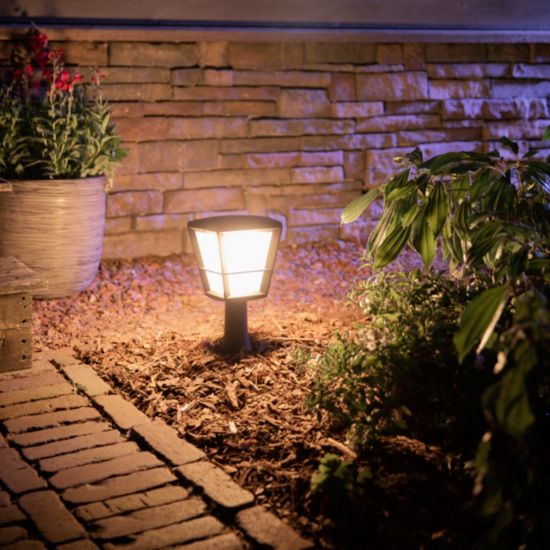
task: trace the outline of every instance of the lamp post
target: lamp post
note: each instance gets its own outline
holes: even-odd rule
[[[214,299],[225,301],[225,323],[223,343],[223,350],[230,353],[251,349],[247,325],[247,301],[265,297],[268,292],[282,226],[280,222],[267,217],[240,215],[231,215],[206,218],[189,222],[187,226],[205,293]]]

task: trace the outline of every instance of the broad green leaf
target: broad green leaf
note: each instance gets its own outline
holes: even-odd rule
[[[436,183],[428,199],[426,211],[426,219],[432,230],[434,235],[436,236],[440,233],[448,214],[448,198],[445,186],[441,183]]]
[[[368,191],[368,192],[353,200],[345,207],[341,215],[341,224],[345,224],[350,223],[357,219],[363,212],[380,194],[380,188],[376,188]]]
[[[436,156],[420,165],[421,168],[428,168],[432,174],[443,172],[444,168],[462,161],[468,158],[465,152],[451,152]]]
[[[499,141],[507,148],[511,150],[514,154],[518,155],[519,148],[518,144],[510,140],[509,138],[505,137],[501,137]]]
[[[394,228],[380,244],[374,254],[374,268],[383,268],[395,259],[406,245],[410,232],[410,228],[403,228],[399,223]]]
[[[543,135],[542,140],[547,141],[545,140],[550,140],[550,125],[548,125],[545,130]]]
[[[423,161],[423,155],[420,149],[417,146],[412,152],[405,155],[405,159],[406,158],[413,163],[413,164],[418,165]]]
[[[410,169],[406,169],[396,175],[392,178],[390,180],[387,184],[384,189],[384,196],[387,198],[391,193],[394,189],[399,188],[407,184],[409,177]]]
[[[467,307],[461,317],[459,330],[453,338],[453,342],[458,353],[460,363],[464,359],[477,342],[481,339],[477,352],[481,351],[492,333],[499,319],[508,298],[509,291],[507,286],[499,286],[485,291],[474,299]]]
[[[415,237],[414,235],[413,245],[422,258],[425,268],[429,269],[435,257],[436,247],[436,238],[426,215],[418,217],[414,225]]]

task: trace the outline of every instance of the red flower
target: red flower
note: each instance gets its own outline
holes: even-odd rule
[[[47,64],[50,58],[50,52],[47,50],[42,50],[37,52],[35,56],[37,63],[38,64],[40,68],[44,68]]]
[[[29,44],[32,50],[36,52],[37,51],[42,50],[46,47],[48,42],[48,38],[46,34],[41,33],[37,30],[33,30],[30,34],[29,39]]]
[[[30,78],[33,74],[34,70],[33,66],[29,63],[30,64],[26,64],[24,68],[24,72],[27,78]]]
[[[49,60],[53,62],[54,61],[60,61],[62,57],[63,53],[61,49],[56,49],[48,52]]]

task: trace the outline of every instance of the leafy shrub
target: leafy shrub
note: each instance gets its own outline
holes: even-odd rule
[[[550,159],[535,160],[536,149],[510,161],[496,150],[486,154],[471,152],[446,153],[425,161],[418,149],[400,160],[406,167],[375,190],[371,190],[348,205],[342,215],[343,224],[355,220],[377,197],[384,197],[383,212],[367,243],[367,253],[376,268],[386,267],[408,246],[419,252],[427,270],[432,266],[438,247],[456,284],[465,279],[471,282],[464,299],[454,300],[453,283],[440,288],[450,306],[448,319],[437,306],[439,293],[421,294],[434,276],[413,282],[417,290],[381,286],[382,296],[377,298],[377,285],[367,286],[373,325],[380,340],[385,330],[388,336],[385,342],[337,340],[321,361],[321,373],[311,401],[331,413],[345,427],[354,429],[360,439],[386,431],[406,428],[411,436],[430,437],[425,428],[447,423],[449,435],[473,414],[475,431],[480,406],[486,416],[487,430],[478,447],[476,462],[476,494],[481,512],[489,521],[487,531],[479,542],[482,547],[509,548],[525,547],[540,548],[550,539],[550,474],[550,395],[548,290],[550,285]],[[442,417],[441,409],[430,406],[447,379],[450,399]],[[500,142],[517,157],[520,146],[504,137]],[[491,379],[474,377],[472,387],[469,378],[484,364],[484,376],[492,370]],[[449,369],[440,378],[437,367],[443,364]],[[550,140],[550,126],[543,137]],[[418,296],[433,304],[422,304]],[[421,403],[431,403],[424,411]]]
[[[406,273],[381,273],[357,285],[350,294],[350,299],[362,308],[368,328],[354,338],[338,336],[320,359],[314,389],[309,400],[310,405],[329,413],[336,427],[348,432],[348,436],[359,449],[378,435],[405,433],[431,443],[437,443],[455,447],[465,445],[471,447],[484,431],[480,400],[488,379],[487,369],[460,364],[451,343],[458,326],[458,319],[466,303],[478,290],[477,286],[449,279],[440,274],[423,275],[418,272]]]

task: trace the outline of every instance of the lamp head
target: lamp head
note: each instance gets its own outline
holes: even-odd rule
[[[258,299],[266,296],[268,292],[276,254],[282,227],[280,222],[267,217],[240,215],[230,215],[206,218],[189,222],[188,228],[194,253],[198,263],[202,282],[205,293],[212,298],[226,301]]]

